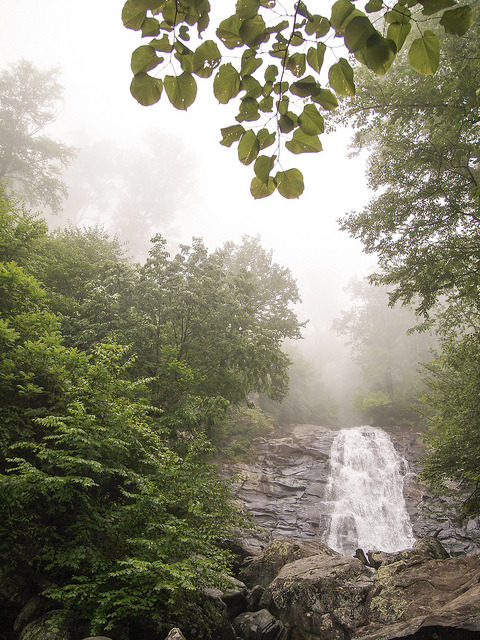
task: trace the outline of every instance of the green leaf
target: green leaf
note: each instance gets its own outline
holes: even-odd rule
[[[242,54],[241,67],[240,71],[241,75],[251,75],[257,69],[262,65],[262,60],[256,57],[256,50],[248,49]]]
[[[243,40],[240,35],[241,19],[236,15],[234,15],[222,21],[216,31],[217,36],[228,49],[233,49],[243,44]]]
[[[358,16],[352,19],[345,28],[344,38],[345,44],[350,52],[352,53],[365,47],[369,38],[376,32],[368,17]]]
[[[145,11],[149,10],[153,12],[159,12],[159,8],[163,3],[164,0],[130,0],[131,4],[137,9],[141,9],[141,10]]]
[[[168,34],[164,34],[161,39],[157,39],[151,40],[149,44],[157,51],[168,53],[172,52],[173,48],[173,45],[171,45],[169,39]]]
[[[408,55],[408,60],[411,67],[420,73],[426,75],[433,75],[438,68],[440,55],[440,48],[438,36],[430,30],[424,32],[423,36],[415,40],[410,47]]]
[[[257,14],[254,18],[248,19],[243,21],[240,27],[239,32],[243,42],[250,47],[256,47],[267,40],[266,26],[263,17]]]
[[[256,99],[248,97],[241,99],[239,110],[239,114],[235,118],[238,122],[249,121],[254,121],[259,119],[260,115],[258,112],[258,103]]]
[[[269,132],[267,128],[263,128],[257,133],[257,138],[259,142],[259,146],[260,150],[261,150],[270,146],[275,142],[276,136],[276,132]]]
[[[288,56],[285,67],[294,75],[297,77],[301,77],[305,73],[306,65],[306,55],[302,53],[294,53],[292,56]]]
[[[314,104],[306,104],[298,119],[298,123],[301,130],[308,135],[317,135],[324,132],[324,119]]]
[[[254,167],[254,171],[257,178],[267,185],[269,181],[270,173],[275,163],[276,155],[268,156],[263,155],[258,157],[255,161]]]
[[[296,129],[291,140],[285,143],[285,147],[291,152],[295,154],[310,153],[318,152],[322,150],[322,145],[317,135],[307,135],[302,129]]]
[[[401,25],[409,24],[411,20],[411,12],[407,7],[397,3],[393,8],[393,9],[385,14],[385,19],[387,23],[396,24],[403,24]]]
[[[236,96],[240,90],[240,77],[237,71],[230,62],[221,66],[214,79],[214,94],[218,101],[223,104],[228,103],[230,99]]]
[[[178,31],[179,35],[179,38],[185,41],[190,41],[189,28],[187,25],[181,25]]]
[[[282,82],[278,82],[274,84],[273,89],[275,93],[279,94],[279,95],[284,93],[288,90],[289,86],[289,84],[286,80]]]
[[[450,10],[444,12],[440,20],[440,24],[444,27],[445,32],[455,35],[463,36],[473,23],[473,13],[471,7],[467,5]]]
[[[149,45],[142,45],[132,52],[131,65],[132,72],[136,75],[141,72],[146,72],[155,68],[163,59],[158,57],[154,48]]]
[[[141,30],[142,32],[142,37],[153,36],[157,36],[160,31],[160,25],[159,21],[155,18],[151,17],[147,17],[142,24]]]
[[[353,76],[353,70],[348,62],[345,58],[341,58],[338,62],[333,64],[330,68],[328,74],[330,84],[338,95],[347,96],[351,96],[355,95],[355,86]]]
[[[265,71],[264,77],[266,82],[268,82],[273,83],[275,80],[278,74],[279,70],[277,66],[275,65],[269,65]]]
[[[424,7],[422,13],[425,15],[432,15],[444,9],[446,9],[455,5],[455,0],[418,0],[420,4]]]
[[[278,120],[278,124],[279,128],[282,133],[288,133],[294,129],[295,128],[295,124],[293,120],[290,116],[286,114],[282,114]]]
[[[337,34],[342,34],[350,20],[357,16],[362,16],[364,15],[360,10],[356,9],[352,2],[349,0],[337,0],[332,7],[332,12],[330,22]]]
[[[259,102],[259,110],[260,110],[265,113],[271,112],[273,109],[273,104],[274,104],[272,95],[264,98]]]
[[[127,0],[123,7],[121,16],[124,26],[129,29],[136,30],[140,30],[144,21],[146,17],[146,11],[138,8],[134,7],[131,0]]]
[[[259,150],[259,144],[256,134],[251,130],[247,130],[242,136],[239,143],[238,148],[238,155],[239,159],[243,164],[247,165],[254,161],[258,154]]]
[[[205,78],[210,77],[214,70],[220,63],[221,59],[221,55],[216,43],[211,40],[207,40],[198,47],[194,53],[193,58],[193,72],[200,77]]]
[[[295,82],[290,86],[290,90],[292,94],[301,97],[306,97],[314,95],[318,92],[319,88],[318,84],[312,76],[307,76]]]
[[[163,87],[161,79],[154,78],[145,73],[140,73],[131,80],[130,91],[133,97],[143,106],[149,106],[156,103],[160,99]]]
[[[288,199],[298,198],[304,192],[303,174],[297,169],[293,168],[286,171],[277,173],[274,179],[279,192],[282,196]]]
[[[260,0],[237,0],[236,5],[236,13],[241,19],[245,19],[252,18],[256,15],[260,6]]]
[[[379,33],[375,33],[369,40],[366,47],[355,54],[358,60],[379,75],[383,76],[388,70],[394,61],[397,49],[395,41],[382,37]],[[402,27],[407,25],[398,25]]]
[[[229,148],[234,142],[239,140],[245,131],[244,127],[239,124],[220,129],[221,130],[222,138],[220,144]]]
[[[321,89],[312,96],[312,101],[316,103],[321,105],[325,110],[331,111],[338,107],[338,101],[336,97],[330,90],[326,89]]]
[[[267,184],[263,183],[259,178],[255,177],[252,180],[250,188],[251,195],[256,199],[261,199],[270,196],[275,191],[276,187],[274,180],[270,177]]]
[[[324,43],[318,43],[317,47],[309,47],[307,54],[307,61],[310,67],[314,69],[318,73],[319,73],[323,65],[326,46]]]
[[[325,17],[318,15],[312,15],[305,26],[305,30],[306,34],[310,36],[315,35],[317,39],[322,37],[326,35],[330,29],[331,25],[329,20]]]
[[[404,44],[407,37],[411,30],[411,23],[403,24],[394,23],[389,25],[387,32],[387,38],[392,40],[396,44],[397,52],[400,51]]]
[[[367,13],[371,13],[380,11],[383,7],[383,0],[369,0],[365,6],[365,10]]]
[[[195,101],[197,89],[196,81],[190,73],[185,72],[178,76],[166,76],[164,80],[165,89],[168,97],[172,105],[179,110],[187,110],[190,105]]]
[[[244,90],[246,92],[244,97],[259,98],[262,94],[262,86],[257,79],[250,75],[247,75],[242,78],[240,86],[240,91]]]

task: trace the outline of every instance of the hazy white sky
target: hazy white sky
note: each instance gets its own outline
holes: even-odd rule
[[[346,158],[346,144],[348,137],[345,133],[323,140],[324,152],[292,157],[291,166],[299,165],[305,176],[306,190],[299,200],[287,201],[277,194],[267,199],[254,201],[248,192],[253,169],[239,164],[234,147],[227,149],[219,145],[221,127],[231,125],[231,119],[223,107],[217,105],[209,87],[202,88],[198,101],[186,113],[174,111],[164,95],[159,104],[146,108],[138,105],[129,94],[131,51],[140,44],[138,34],[124,29],[120,17],[122,0],[0,0],[0,48],[1,68],[21,58],[31,60],[40,68],[58,66],[61,70],[61,82],[65,88],[65,103],[55,126],[55,136],[68,144],[78,144],[79,131],[88,131],[91,139],[112,139],[132,149],[148,131],[171,135],[191,153],[191,160],[177,179],[190,186],[179,205],[174,227],[178,238],[187,243],[193,236],[201,236],[212,249],[227,240],[240,241],[242,234],[261,235],[263,247],[274,249],[275,259],[292,270],[298,281],[307,309],[324,308],[320,316],[336,315],[342,289],[351,275],[362,276],[373,269],[373,257],[363,255],[359,244],[338,230],[336,219],[367,200],[362,160]],[[169,153],[176,153],[174,144]]]

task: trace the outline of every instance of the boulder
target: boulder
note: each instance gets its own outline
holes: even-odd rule
[[[15,619],[13,629],[16,634],[20,634],[26,625],[43,615],[50,609],[52,608],[52,603],[38,596],[31,597],[22,608]]]
[[[366,566],[358,559],[325,553],[300,559],[285,565],[267,588],[260,602],[292,632],[292,637],[296,640],[318,638],[325,640],[347,640],[355,630],[357,623],[361,619],[367,595],[373,584],[374,570]]]
[[[276,539],[267,545],[263,551],[240,570],[239,576],[241,580],[250,587],[257,585],[266,588],[277,575],[283,566],[296,560],[315,555],[338,556],[339,554],[320,541],[302,541],[285,537]]]
[[[240,613],[246,611],[247,607],[247,598],[248,590],[245,584],[238,579],[228,576],[228,580],[229,586],[223,591],[216,588],[209,588],[204,590],[205,595],[210,599],[216,603],[219,611],[225,611],[229,620],[233,619]]]
[[[232,625],[237,635],[244,640],[286,640],[288,633],[286,628],[279,620],[275,619],[267,609],[262,609],[255,612],[247,612],[240,615],[233,621]]]
[[[26,625],[20,635],[19,640],[72,640],[72,636],[68,633],[68,627],[67,623],[61,620],[62,611],[56,610],[44,614],[39,618]]]
[[[383,566],[378,570],[373,588],[364,611],[364,618],[354,637],[364,640],[387,640],[412,636],[421,630],[425,635],[427,629],[439,628],[445,631],[445,637],[454,637],[454,630],[458,634],[458,630],[480,634],[480,556],[473,556],[426,560],[416,556]]]
[[[165,640],[186,640],[180,629],[175,627],[171,629],[167,636]]]
[[[450,556],[437,537],[430,536],[417,540],[411,549],[407,549],[399,552],[389,553],[378,551],[368,551],[367,555],[371,565],[377,568],[391,564],[402,560],[407,561],[415,557],[420,557],[426,559],[445,559]]]

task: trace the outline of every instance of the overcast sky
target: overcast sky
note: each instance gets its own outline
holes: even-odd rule
[[[43,69],[54,66],[61,68],[60,81],[65,88],[65,101],[54,128],[54,136],[68,144],[79,144],[80,139],[101,140],[114,140],[127,148],[135,148],[142,137],[150,133],[168,137],[168,150],[172,157],[181,150],[186,162],[178,179],[180,187],[187,185],[176,209],[176,217],[172,227],[175,240],[187,242],[194,236],[201,236],[212,249],[227,240],[240,241],[242,234],[261,235],[263,247],[274,250],[275,259],[292,270],[299,283],[308,314],[316,308],[321,316],[335,315],[342,296],[342,289],[352,275],[363,276],[374,268],[373,258],[362,254],[360,245],[338,230],[337,218],[366,202],[368,197],[361,159],[346,158],[348,136],[344,133],[323,140],[324,152],[293,157],[292,166],[297,163],[304,173],[306,186],[304,194],[299,200],[287,201],[277,194],[255,202],[248,193],[253,169],[239,164],[234,147],[228,149],[219,145],[221,127],[232,123],[224,107],[217,105],[209,87],[202,88],[198,100],[187,113],[174,111],[164,95],[158,104],[147,108],[139,106],[129,94],[131,51],[141,44],[137,33],[126,30],[121,23],[122,0],[0,0],[0,53],[3,67],[23,57]],[[227,0],[220,0],[227,7]]]

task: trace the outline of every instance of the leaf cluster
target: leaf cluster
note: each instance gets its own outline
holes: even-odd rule
[[[209,0],[127,0],[121,12],[125,27],[141,32],[141,38],[153,38],[133,51],[131,65],[134,76],[130,87],[132,95],[141,104],[147,106],[160,101],[164,88],[171,105],[180,110],[187,110],[195,102],[198,80],[213,77],[213,92],[219,103],[226,104],[233,100],[238,107],[235,124],[222,128],[222,145],[230,147],[236,142],[240,163],[253,166],[255,176],[251,183],[251,194],[255,199],[267,197],[277,190],[284,198],[298,198],[304,190],[303,177],[297,168],[283,169],[280,156],[284,148],[294,155],[319,152],[322,148],[319,136],[324,130],[324,113],[336,109],[339,97],[355,96],[354,68],[350,59],[336,55],[339,41],[356,61],[380,75],[385,74],[404,45],[413,24],[419,35],[410,45],[408,55],[411,66],[421,74],[434,74],[439,64],[439,38],[431,29],[423,29],[423,22],[435,16],[446,33],[463,35],[473,22],[470,5],[459,5],[453,0],[400,0],[394,4],[376,0],[364,2],[364,11],[358,8],[359,2],[336,0],[328,17],[312,12],[303,0],[284,5],[274,0],[237,0],[234,14],[210,27],[211,7]],[[322,78],[328,67],[328,83]],[[263,151],[274,145],[274,153]],[[213,37],[202,40],[205,34]]]
[[[0,262],[0,549],[3,559],[1,597],[22,604],[32,595],[40,595],[94,634],[109,632],[126,636],[142,631],[150,637],[164,637],[170,626],[181,624],[198,637],[209,637],[219,613],[205,595],[206,586],[224,586],[230,559],[221,544],[243,520],[211,459],[213,440],[218,442],[229,406],[258,389],[280,398],[286,391],[289,360],[281,350],[284,337],[298,338],[300,326],[291,308],[299,294],[290,272],[276,264],[256,239],[245,238],[242,245],[229,244],[211,254],[198,238],[171,257],[161,236],[154,237],[150,254],[144,266],[127,263],[119,244],[99,230],[66,230],[49,235],[41,222],[3,195],[0,201],[0,248],[5,259]]]

